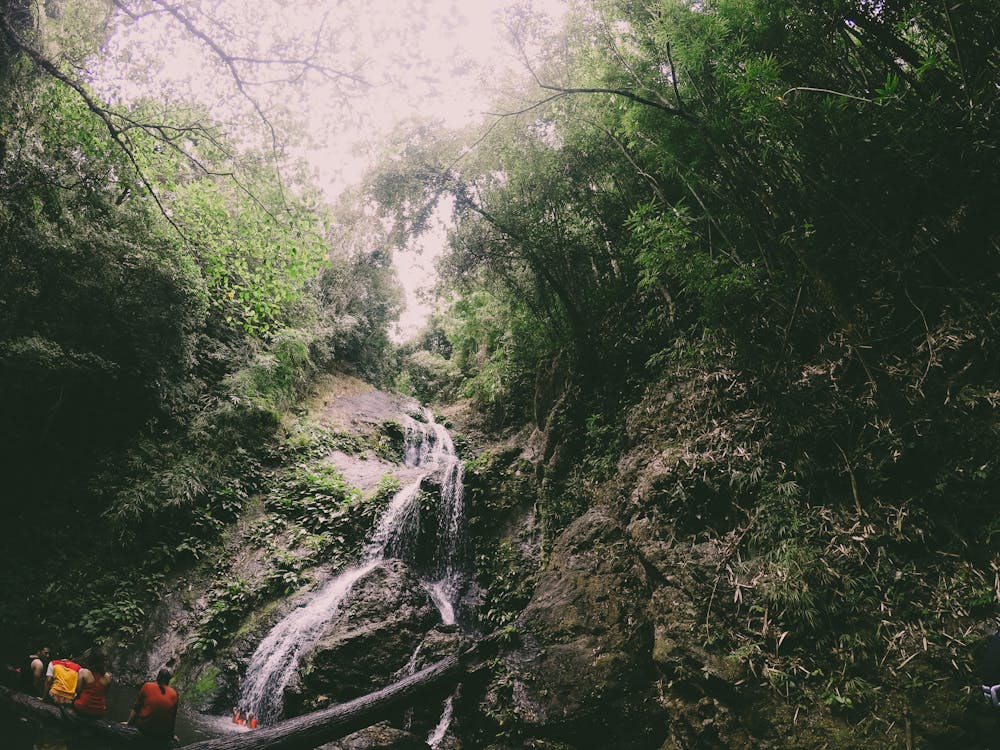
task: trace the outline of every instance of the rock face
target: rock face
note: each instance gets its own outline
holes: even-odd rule
[[[611,747],[622,748],[658,746],[664,732],[655,725],[659,711],[653,695],[651,661],[654,627],[646,607],[650,597],[650,581],[636,549],[620,524],[603,509],[593,508],[572,524],[556,541],[549,564],[540,577],[532,599],[515,624],[523,644],[503,659],[503,670],[488,687],[481,710],[502,726],[513,724],[524,737],[552,738],[576,747]]]
[[[427,750],[427,744],[419,737],[414,734],[396,728],[384,723],[362,730],[334,743],[321,746],[318,750]]]
[[[333,702],[343,702],[385,686],[393,681],[393,676],[406,666],[426,633],[441,621],[430,597],[409,568],[400,560],[386,560],[358,581],[310,655],[305,660],[298,682],[286,697],[286,711],[297,713]]]
[[[777,709],[743,693],[738,685],[745,681],[741,662],[706,650],[705,600],[724,553],[717,541],[685,545],[659,535],[663,525],[647,518],[621,518],[608,509],[595,506],[574,522],[558,538],[530,601],[515,624],[519,642],[505,654],[482,692],[478,707],[470,707],[492,750],[527,748],[653,750],[818,747],[834,727],[815,728],[799,724],[792,739],[774,736],[769,722]],[[753,725],[746,723],[746,716],[763,717]],[[716,612],[726,605],[716,601]]]
[[[796,717],[796,704],[755,687],[742,659],[712,648],[711,637],[732,615],[732,604],[711,595],[730,548],[725,540],[677,541],[660,518],[595,506],[570,525],[557,539],[528,605],[515,622],[516,636],[473,699],[462,702],[460,734],[471,746],[500,750],[547,748],[551,750],[728,750],[733,747],[772,750],[860,746],[849,723],[829,716]]]

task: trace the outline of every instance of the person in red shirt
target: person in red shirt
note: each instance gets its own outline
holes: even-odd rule
[[[167,748],[175,738],[174,731],[179,699],[177,693],[169,684],[172,676],[168,668],[159,669],[155,682],[146,682],[139,689],[135,703],[125,723],[135,725],[150,743],[149,747]]]
[[[94,652],[85,662],[85,666],[79,670],[75,699],[73,703],[74,709],[82,715],[93,717],[100,717],[104,715],[107,709],[106,696],[108,687],[112,679],[112,675],[106,669],[106,662],[105,655],[101,652]]]

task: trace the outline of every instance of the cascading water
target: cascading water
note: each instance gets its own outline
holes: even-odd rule
[[[419,476],[395,495],[383,512],[365,547],[360,562],[341,571],[314,593],[308,601],[294,610],[276,625],[261,642],[251,658],[239,700],[240,709],[254,713],[262,723],[274,722],[281,715],[284,690],[297,670],[301,659],[314,646],[356,582],[388,557],[402,557],[412,542],[421,484],[430,474],[441,471],[440,515],[441,527],[430,580],[423,582],[446,624],[455,623],[456,597],[460,580],[458,565],[463,508],[462,468],[447,430],[435,422],[429,411],[424,410],[426,424],[404,415],[401,419],[405,434],[404,462],[407,467],[423,469]]]
[[[437,440],[445,447],[441,462],[442,472],[440,499],[441,528],[435,553],[432,580],[425,585],[445,624],[455,624],[455,604],[460,582],[460,572],[458,566],[464,514],[463,491],[463,471],[461,461],[455,456],[453,444],[447,430],[442,426],[435,423],[431,427],[435,430]]]
[[[433,748],[437,748],[440,743],[443,739],[450,725],[453,714],[453,707],[454,695],[447,697],[444,703],[442,715],[437,725],[431,732],[426,740],[426,744]]]

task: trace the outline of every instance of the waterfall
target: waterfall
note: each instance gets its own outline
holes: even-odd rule
[[[328,620],[337,612],[340,604],[355,582],[374,567],[378,561],[371,560],[360,566],[353,566],[343,571],[322,587],[308,603],[296,609],[274,627],[257,648],[251,659],[239,701],[241,710],[253,712],[261,723],[269,723],[279,718],[282,708],[283,691],[295,673],[304,649],[315,644]]]
[[[417,500],[423,480],[436,471],[442,472],[440,500],[441,528],[430,581],[423,582],[446,624],[455,623],[455,598],[459,583],[458,556],[462,512],[462,468],[449,433],[424,409],[426,424],[405,415],[400,419],[405,433],[404,462],[407,467],[423,469],[417,478],[397,492],[382,513],[364,548],[360,561],[339,572],[272,628],[251,656],[238,704],[243,711],[252,711],[262,723],[272,723],[280,718],[284,691],[297,670],[301,660],[317,642],[356,582],[388,557],[403,556],[412,539],[419,504]]]
[[[451,695],[444,701],[442,715],[438,723],[428,736],[426,742],[431,748],[436,749],[442,740],[450,725],[453,714],[453,705],[454,695]]]
[[[459,563],[462,526],[464,515],[463,488],[463,471],[461,461],[455,456],[452,442],[447,432],[442,426],[434,424],[435,431],[439,431],[441,442],[448,447],[443,461],[444,467],[440,492],[441,528],[435,558],[434,580],[425,585],[445,624],[455,624],[455,605],[460,582]]]

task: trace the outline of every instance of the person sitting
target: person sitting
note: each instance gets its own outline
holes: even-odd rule
[[[74,708],[79,714],[92,717],[99,717],[104,716],[107,710],[107,703],[106,699],[107,691],[112,679],[111,673],[106,670],[106,659],[104,653],[96,650],[85,662],[85,666],[79,670],[76,691],[76,697],[73,703]]]
[[[172,676],[168,668],[159,669],[155,682],[146,682],[139,689],[135,703],[125,723],[134,724],[150,743],[149,747],[168,748],[173,738],[179,699],[177,692],[169,684]]]
[[[984,697],[995,708],[1000,708],[1000,621],[997,621],[997,631],[987,639],[985,652],[982,657],[979,669]]]
[[[48,668],[50,651],[45,645],[29,655],[19,671],[19,688],[24,692],[37,697],[42,697],[46,673]]]
[[[75,698],[78,676],[81,666],[77,663],[68,659],[57,659],[50,662],[46,671],[46,676],[44,694],[51,701],[58,704],[71,704]]]

